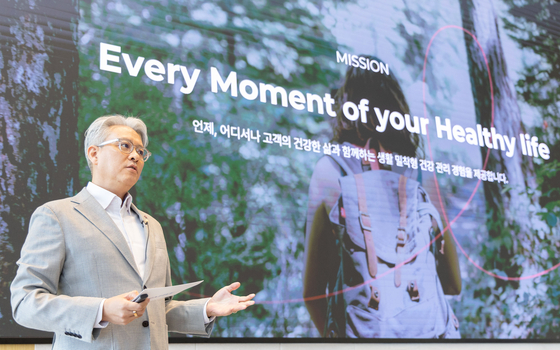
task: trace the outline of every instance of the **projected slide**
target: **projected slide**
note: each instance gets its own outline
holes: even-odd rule
[[[203,280],[202,284],[174,297],[181,300],[209,296],[227,283],[241,281],[240,295],[255,293],[256,306],[217,321],[211,338],[312,338],[407,339],[533,339],[558,341],[560,317],[560,55],[560,3],[552,0],[445,0],[423,1],[249,0],[235,1],[161,0],[21,1],[3,0],[0,28],[0,339],[26,338],[30,342],[53,335],[22,328],[12,318],[9,289],[33,210],[46,202],[77,194],[91,178],[83,152],[83,132],[99,116],[117,114],[141,117],[148,127],[150,157],[136,186],[131,190],[136,206],[159,220],[165,233],[174,285]],[[176,340],[191,341],[182,335],[169,333]]]

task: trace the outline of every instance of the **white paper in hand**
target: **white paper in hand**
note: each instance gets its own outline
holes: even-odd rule
[[[146,299],[155,300],[172,296],[183,291],[193,287],[203,282],[203,280],[198,281],[180,285],[165,287],[155,288],[151,288],[145,289],[136,296],[131,302],[141,302]]]

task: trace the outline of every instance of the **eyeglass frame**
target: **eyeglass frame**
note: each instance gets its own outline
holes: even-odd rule
[[[151,156],[151,152],[146,148],[142,146],[138,146],[134,145],[131,141],[124,139],[117,138],[111,140],[105,141],[100,144],[96,145],[98,147],[102,147],[109,144],[113,143],[118,142],[118,148],[122,153],[127,154],[131,154],[134,149],[136,152],[145,163],[149,158]],[[126,142],[131,144],[132,146],[130,150],[130,152],[127,152],[121,148],[121,144],[122,142]],[[145,156],[140,156],[140,151],[139,153],[138,149],[142,149],[146,152]]]

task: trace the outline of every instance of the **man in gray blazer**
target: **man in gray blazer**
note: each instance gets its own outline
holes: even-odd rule
[[[171,286],[169,258],[161,226],[154,218],[136,208],[128,191],[135,185],[151,153],[144,147],[148,145],[147,129],[144,123],[136,118],[115,115],[97,119],[86,131],[85,151],[93,180],[76,196],[47,203],[36,210],[31,218],[28,235],[23,246],[16,276],[11,286],[11,300],[14,319],[23,326],[55,333],[53,349],[168,349],[168,331],[205,336],[210,336],[215,316],[225,316],[244,309],[253,304],[254,293],[243,298],[230,293],[240,286],[237,282],[222,288],[211,298],[183,302],[164,299],[136,303],[131,301],[141,289]]]

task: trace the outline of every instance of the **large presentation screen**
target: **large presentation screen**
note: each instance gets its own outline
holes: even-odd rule
[[[139,117],[147,124],[150,156],[139,181],[130,191],[138,208],[158,219],[164,231],[174,285],[203,279],[204,283],[175,297],[178,301],[212,295],[221,287],[239,280],[239,295],[255,293],[256,305],[216,322],[211,338],[271,338],[448,339],[529,339],[557,341],[560,334],[560,169],[560,3],[552,0],[376,0],[50,0],[0,1],[0,339],[27,338],[29,342],[53,335],[19,327],[12,317],[9,292],[33,211],[46,202],[75,195],[92,179],[84,153],[84,131],[97,117],[116,114]],[[192,341],[182,335],[169,333],[175,341]]]

